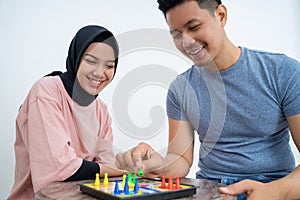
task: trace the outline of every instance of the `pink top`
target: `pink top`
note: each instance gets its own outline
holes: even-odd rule
[[[34,199],[34,193],[51,182],[58,181],[62,181],[74,174],[80,167],[83,159],[90,161],[94,161],[104,163],[114,163],[113,144],[113,138],[111,126],[111,119],[108,113],[106,105],[98,98],[89,105],[85,107],[81,106],[72,100],[66,91],[62,82],[59,76],[41,78],[35,83],[25,100],[19,113],[16,120],[16,139],[14,147],[16,160],[15,179],[11,193],[8,199]]]

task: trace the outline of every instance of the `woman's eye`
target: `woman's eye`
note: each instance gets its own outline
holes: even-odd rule
[[[114,68],[114,65],[108,65],[105,67],[109,69]]]
[[[86,58],[86,62],[89,64],[96,64],[96,61],[91,60],[87,59]]]

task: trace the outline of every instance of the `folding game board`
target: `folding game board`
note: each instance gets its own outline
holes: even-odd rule
[[[101,199],[116,200],[120,199],[129,200],[136,200],[141,199],[145,200],[152,199],[170,199],[189,196],[196,194],[197,186],[179,183],[179,177],[174,178],[168,177],[167,181],[164,176],[160,179],[138,178],[134,175],[129,174],[123,176],[123,181],[119,181],[117,178],[108,180],[107,175],[106,176],[101,184],[98,176],[94,182],[84,182],[80,183],[80,189],[81,191],[90,195]]]

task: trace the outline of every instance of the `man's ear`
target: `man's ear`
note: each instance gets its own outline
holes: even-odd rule
[[[227,21],[227,9],[225,5],[221,4],[216,8],[215,14],[216,16],[219,20],[222,27],[224,27],[226,25]]]

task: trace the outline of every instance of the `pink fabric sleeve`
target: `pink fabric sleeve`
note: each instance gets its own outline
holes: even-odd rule
[[[29,152],[29,156],[32,178],[33,187],[35,192],[49,183],[55,181],[61,181],[67,178],[77,171],[82,163],[82,159],[77,157],[74,150],[70,145],[70,140],[67,134],[66,126],[66,122],[63,117],[58,103],[50,99],[38,98],[29,105],[28,134],[25,134],[23,138]]]

